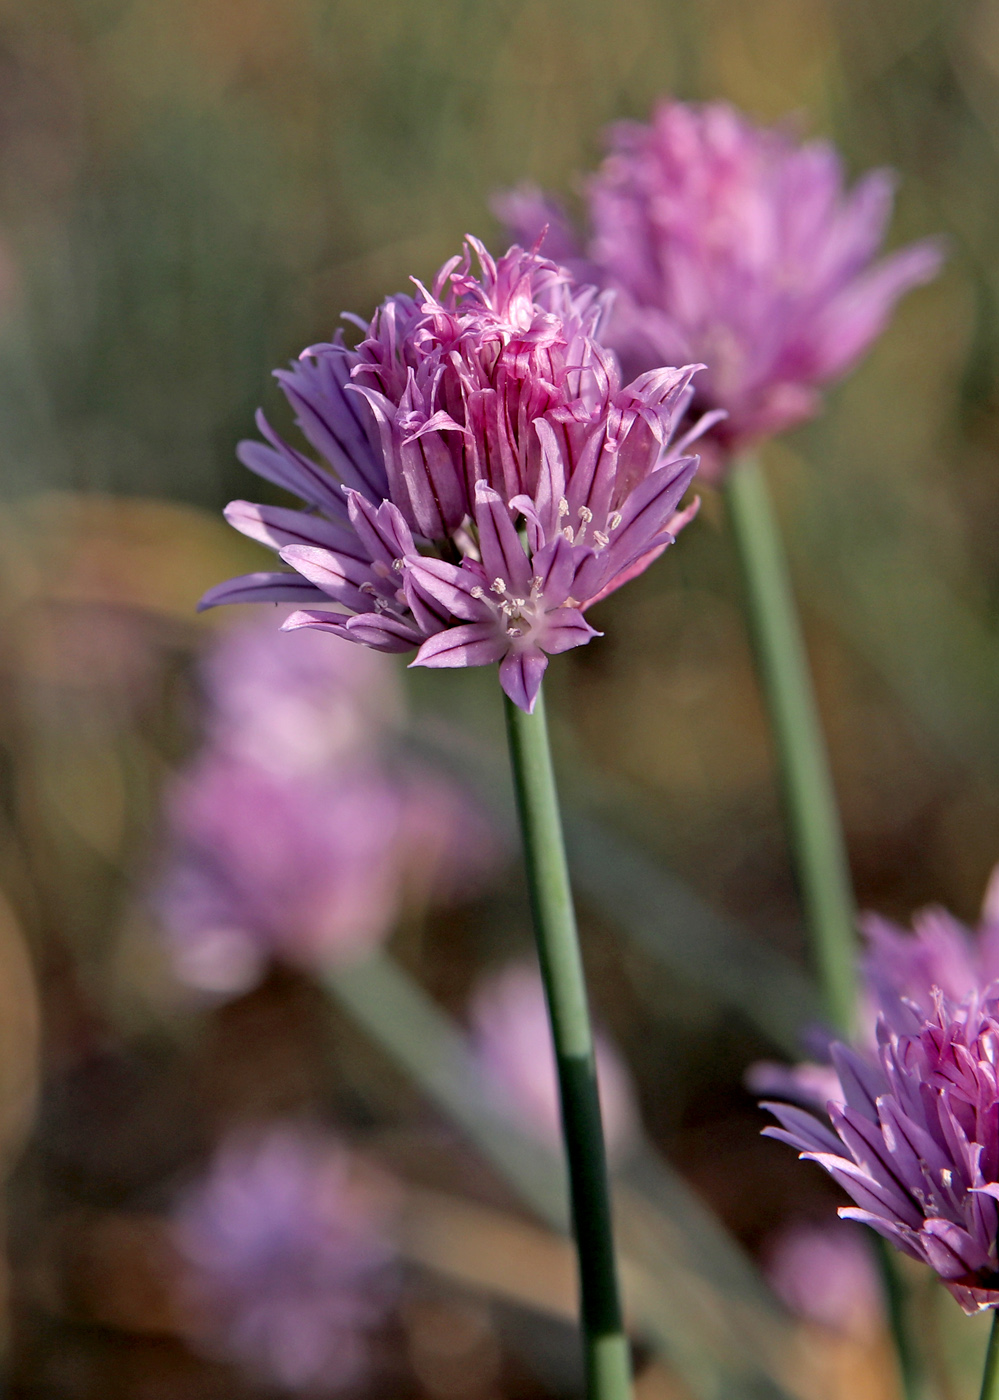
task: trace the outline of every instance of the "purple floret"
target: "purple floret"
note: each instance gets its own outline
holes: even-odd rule
[[[838,1044],[833,1052],[845,1102],[828,1106],[831,1125],[789,1104],[765,1103],[782,1125],[764,1132],[798,1149],[801,1156],[822,1166],[856,1204],[839,1209],[840,1216],[865,1223],[905,1253],[933,1268],[968,1314],[999,1306],[996,1203],[999,1193],[999,1001],[972,996],[960,1004],[935,993],[933,1011],[925,1019],[916,1007],[898,1000],[878,1020],[878,1053],[875,1059]]]
[[[587,247],[574,246],[564,213],[534,187],[502,195],[495,207],[515,236],[530,242],[547,226],[559,255],[578,275],[616,293],[613,311],[603,336],[631,376],[659,364],[701,360],[708,367],[696,380],[697,411],[725,410],[713,428],[701,475],[721,474],[731,453],[812,417],[820,409],[820,389],[846,372],[882,332],[897,301],[907,290],[934,277],[943,257],[939,241],[921,241],[875,262],[890,214],[895,180],[889,171],[872,171],[846,192],[840,158],[825,142],[798,144],[784,128],[759,128],[727,104],[692,105],[662,100],[648,123],[620,122],[607,132],[608,156],[585,187],[592,231]]]
[[[496,261],[477,240],[469,239],[464,254],[444,264],[430,290],[387,298],[354,350],[342,340],[311,347],[278,380],[322,466],[285,441],[258,415],[263,441],[241,444],[241,461],[257,474],[302,498],[309,513],[234,501],[226,516],[237,529],[276,550],[292,572],[259,573],[228,581],[207,593],[201,605],[274,600],[300,605],[285,627],[320,629],[386,652],[418,651],[413,665],[449,668],[499,663],[501,685],[516,705],[531,710],[549,657],[585,643],[597,634],[583,616],[587,607],[641,571],[668,546],[694,511],[677,509],[698,464],[670,442],[694,395],[691,380],[699,366],[651,368],[624,386],[616,359],[598,340],[608,303],[552,260],[516,246]]]

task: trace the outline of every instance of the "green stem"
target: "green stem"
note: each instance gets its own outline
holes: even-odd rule
[[[799,888],[827,1014],[840,1032],[848,1036],[853,1025],[856,997],[855,946],[855,914],[846,849],[800,625],[779,530],[762,470],[756,458],[747,455],[733,464],[726,487],[729,515],[742,569],[757,661],[776,746]]]
[[[980,1400],[999,1400],[999,1312],[993,1311],[989,1341],[986,1355],[980,1396]]]
[[[847,1039],[853,1030],[857,997],[856,952],[856,913],[846,846],[800,623],[781,536],[763,471],[756,457],[747,455],[733,463],[726,485],[728,511],[742,570],[755,654],[775,742],[799,889],[826,1012],[836,1029]],[[892,1250],[879,1248],[887,1312],[904,1393],[911,1400],[921,1394],[918,1357],[906,1316],[905,1285]]]
[[[614,1253],[609,1187],[584,974],[577,933],[542,695],[538,695],[533,714],[526,714],[506,698],[505,705],[509,744],[541,972],[549,1009],[558,1073],[574,1227],[579,1263],[582,1325],[589,1400],[627,1400],[631,1393],[629,1348],[623,1327]]]

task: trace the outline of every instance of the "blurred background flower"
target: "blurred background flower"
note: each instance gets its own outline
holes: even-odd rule
[[[190,1188],[176,1211],[175,1238],[183,1263],[179,1282],[185,1331],[206,1353],[241,1363],[254,1374],[289,1390],[326,1395],[359,1385],[369,1364],[367,1334],[385,1319],[393,1301],[393,1251],[383,1231],[390,1195],[384,1182],[368,1178],[341,1145],[316,1133],[285,1125],[222,1143],[204,1181]]]
[[[858,1228],[844,1222],[820,1225],[793,1221],[770,1237],[763,1245],[762,1256],[765,1272],[779,1298],[798,1316],[835,1331],[862,1337],[875,1333],[883,1322],[882,1290],[871,1246]]]
[[[397,676],[389,662],[343,640],[305,633],[283,634],[269,608],[263,617],[234,628],[208,656],[204,669],[208,704],[207,745],[173,780],[166,793],[166,867],[156,901],[179,978],[204,992],[240,994],[259,982],[273,959],[316,969],[348,962],[376,948],[409,909],[475,891],[497,867],[498,845],[484,813],[457,784],[397,751],[402,718]]]

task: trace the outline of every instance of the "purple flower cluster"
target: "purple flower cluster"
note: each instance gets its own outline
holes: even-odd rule
[[[544,991],[537,968],[517,962],[483,979],[475,990],[471,1006],[471,1042],[484,1085],[499,1107],[552,1150],[559,1150],[562,1141],[557,1076]],[[620,1160],[635,1144],[640,1130],[635,1090],[628,1069],[612,1042],[599,1031],[595,1038],[595,1058],[606,1145],[610,1161]]]
[[[472,890],[496,862],[496,842],[482,814],[452,782],[392,750],[401,707],[395,671],[388,658],[304,631],[283,637],[268,619],[233,628],[207,659],[208,744],[166,792],[167,864],[156,901],[180,979],[204,991],[231,996],[256,984],[273,958],[308,968],[349,960],[370,951],[389,933],[404,909]]]
[[[576,288],[566,270],[538,253],[515,246],[497,261],[473,238],[442,267],[429,291],[417,282],[417,296],[393,295],[379,307],[356,350],[337,339],[308,348],[291,368],[276,375],[321,466],[282,438],[258,415],[265,442],[243,442],[240,459],[257,474],[302,498],[306,513],[236,501],[226,515],[235,528],[277,550],[292,572],[260,573],[232,580],[208,592],[201,605],[274,600],[310,605],[287,620],[286,628],[317,628],[390,653],[419,648],[414,665],[454,667],[499,663],[501,686],[521,708],[531,710],[550,655],[584,644],[596,634],[582,615],[588,606],[645,568],[668,545],[693,511],[677,511],[698,464],[670,442],[691,401],[694,367],[651,369],[623,387],[616,358],[597,339],[608,306],[592,287]]]
[[[236,1137],[223,1144],[204,1179],[190,1189],[178,1205],[172,1234],[181,1260],[180,1309],[189,1341],[206,1355],[241,1365],[251,1376],[288,1390],[322,1394],[344,1390],[360,1380],[369,1366],[369,1335],[386,1317],[395,1296],[394,1253],[386,1233],[391,1193],[337,1142],[317,1133],[284,1126],[258,1136]]]
[[[933,1013],[926,1019],[899,999],[878,1020],[878,1060],[838,1044],[832,1053],[844,1094],[844,1105],[829,1104],[832,1127],[791,1104],[767,1103],[782,1125],[764,1132],[799,1149],[801,1157],[818,1162],[856,1203],[840,1209],[840,1216],[867,1224],[907,1254],[933,1268],[968,1314],[999,1306],[999,1268],[996,1201],[999,1197],[999,1001],[972,998],[956,1005],[937,992]]]
[[[999,876],[994,872],[986,895],[980,929],[974,934],[941,908],[917,914],[912,934],[871,915],[862,922],[869,941],[862,963],[865,1008],[856,1046],[831,1045],[829,1065],[806,1065],[787,1071],[778,1066],[756,1066],[752,1075],[754,1086],[792,1101],[765,1103],[783,1125],[764,1132],[798,1148],[803,1156],[820,1163],[857,1203],[839,1214],[865,1222],[903,1250],[935,1268],[968,1313],[999,1306],[996,1202],[999,1196]]]
[[[732,452],[810,418],[820,407],[820,389],[849,369],[882,331],[895,304],[904,291],[935,276],[943,256],[938,242],[921,241],[875,263],[892,207],[893,178],[888,171],[872,171],[846,194],[841,163],[833,147],[821,141],[800,145],[783,128],[759,128],[725,103],[696,106],[663,100],[647,125],[628,121],[610,127],[606,160],[585,187],[593,237],[583,253],[561,209],[532,187],[500,197],[495,207],[515,236],[530,242],[548,225],[549,251],[567,261],[577,274],[615,292],[614,311],[604,334],[630,375],[658,364],[698,360],[708,366],[696,383],[695,408],[719,412],[703,469],[717,475]]]
[[[874,998],[886,991],[898,993],[928,1013],[932,1010],[932,991],[937,987],[951,1000],[960,1001],[975,991],[982,992],[992,984],[999,982],[999,866],[990,879],[977,929],[971,931],[943,908],[934,905],[915,914],[911,934],[887,920],[868,914],[860,922],[868,943],[861,965],[864,980]]]

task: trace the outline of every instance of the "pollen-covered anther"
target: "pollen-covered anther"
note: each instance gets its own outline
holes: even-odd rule
[[[585,506],[581,506],[578,511],[579,519],[585,524],[589,524],[593,518],[593,513],[591,509]]]
[[[609,535],[602,531],[595,531],[593,537],[595,542],[599,548],[603,548],[607,546],[609,542]]]
[[[613,531],[619,527],[623,518],[621,512],[615,511],[610,514],[607,522],[609,531]]]
[[[506,581],[501,577],[496,577],[490,586],[491,591],[499,595],[505,594],[507,588]]]
[[[470,596],[475,599],[481,601],[488,601],[485,591],[480,585],[475,585],[470,591]]]
[[[569,506],[566,497],[561,497],[558,503],[558,515],[560,519],[569,514]]]
[[[571,527],[566,526],[562,530],[563,535],[571,545],[574,541],[574,533]]]

